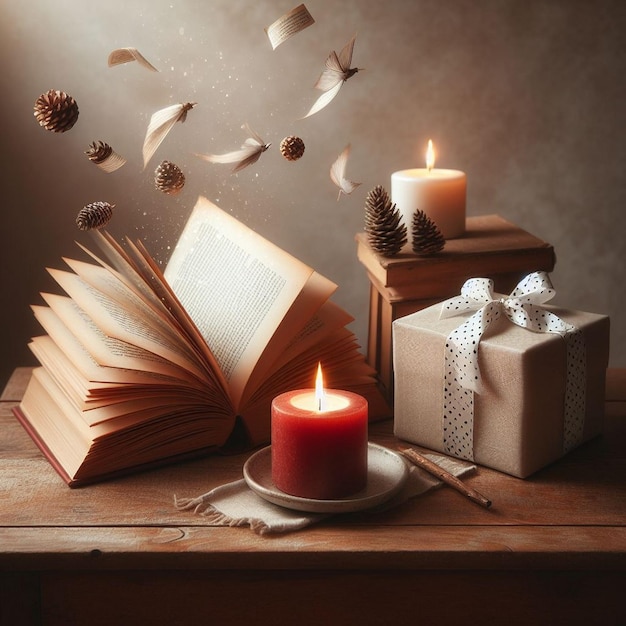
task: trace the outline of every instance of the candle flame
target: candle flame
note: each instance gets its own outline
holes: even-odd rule
[[[429,172],[434,168],[435,160],[435,154],[433,145],[432,140],[429,139],[426,154],[426,167]]]
[[[323,376],[321,367],[321,363],[318,363],[317,373],[316,377],[315,388],[315,396],[317,405],[320,412],[325,410],[326,398],[324,389]]]

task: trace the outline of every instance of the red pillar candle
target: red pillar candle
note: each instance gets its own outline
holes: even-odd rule
[[[321,399],[319,391],[303,389],[284,393],[276,397],[272,403],[271,443],[272,477],[275,486],[282,491],[291,495],[313,499],[339,499],[353,494],[365,488],[367,483],[368,411],[367,399],[349,391],[331,390],[324,391]]]

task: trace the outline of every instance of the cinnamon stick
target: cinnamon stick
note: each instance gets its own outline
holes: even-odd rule
[[[486,508],[490,507],[492,502],[484,496],[475,490],[466,486],[462,481],[413,449],[407,448],[400,450],[400,453],[419,467],[438,478],[458,491],[474,502]]]

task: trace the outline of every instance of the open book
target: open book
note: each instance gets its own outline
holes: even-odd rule
[[[95,231],[100,257],[83,247],[90,261],[64,259],[69,269],[49,269],[65,295],[42,293],[45,304],[31,307],[47,334],[33,338],[29,345],[40,363],[15,414],[70,487],[220,449],[242,450],[270,442],[270,403],[277,394],[293,389],[313,387],[316,365],[321,361],[328,387],[351,390],[368,398],[371,419],[389,417],[390,411],[378,389],[373,371],[366,363],[351,331],[345,327],[353,318],[328,299],[337,286],[203,198],[199,198],[163,273],[141,243],[120,245],[108,234]]]

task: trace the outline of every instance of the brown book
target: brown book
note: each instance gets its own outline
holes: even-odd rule
[[[390,301],[429,299],[444,299],[457,292],[468,278],[488,276],[523,277],[531,268],[552,270],[555,262],[554,249],[551,245],[497,215],[469,216],[466,221],[466,232],[463,237],[447,240],[442,252],[429,256],[419,256],[408,252],[389,258],[379,255],[371,248],[364,233],[357,234],[357,256],[375,283]]]
[[[70,487],[220,449],[248,449],[270,441],[270,403],[275,396],[290,389],[313,387],[316,364],[321,361],[328,387],[351,390],[368,398],[371,420],[390,416],[391,412],[378,389],[374,370],[365,362],[353,333],[345,327],[353,319],[329,299],[336,285],[256,233],[204,198],[199,199],[163,272],[141,243],[120,245],[107,233],[93,232],[103,252],[99,256],[84,248],[91,258],[89,262],[64,258],[70,270],[48,270],[65,294],[42,294],[46,305],[33,306],[33,312],[47,334],[33,338],[29,345],[40,363],[15,414]]]

